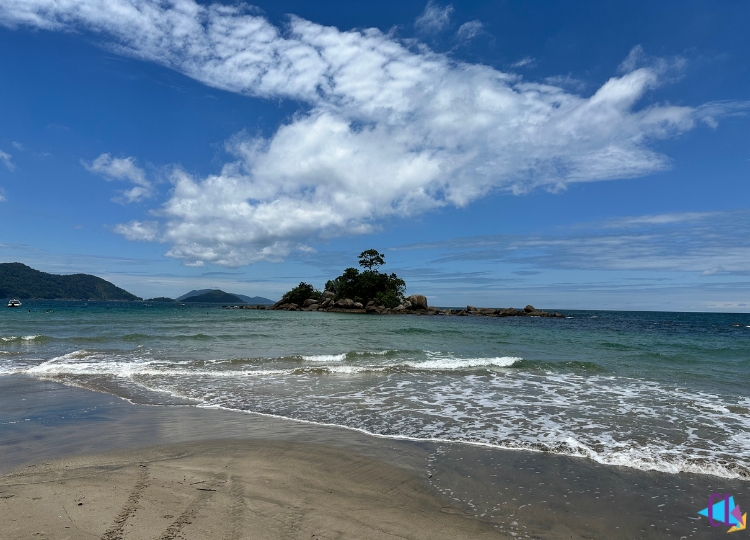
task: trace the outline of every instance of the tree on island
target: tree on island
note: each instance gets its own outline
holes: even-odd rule
[[[384,258],[384,254],[380,254],[377,250],[373,249],[368,250],[364,251],[358,256],[360,266],[368,270],[372,271],[374,266],[376,272],[379,267],[385,264]]]
[[[385,264],[384,255],[373,248],[362,252],[358,257],[359,265],[365,270],[361,271],[356,268],[348,268],[339,276],[332,280],[327,281],[325,285],[325,292],[333,296],[333,300],[348,299],[365,304],[372,300],[376,305],[380,305],[390,308],[396,307],[403,302],[407,284],[394,273],[389,274],[380,272],[379,268]],[[283,303],[293,303],[301,306],[307,299],[319,300],[323,294],[309,283],[301,282],[298,286],[284,294],[282,299]]]
[[[346,268],[342,275],[326,283],[325,290],[334,293],[336,299],[349,298],[364,304],[372,300],[377,305],[383,305],[390,308],[397,306],[403,301],[406,283],[395,274],[382,273],[377,269],[385,264],[384,255],[373,249],[362,251],[359,256],[359,265],[366,269],[361,272],[355,268]]]
[[[298,305],[302,305],[306,299],[313,299],[318,300],[321,296],[321,292],[312,285],[302,281],[298,286],[292,289],[283,295],[282,300],[286,303],[293,303]]]

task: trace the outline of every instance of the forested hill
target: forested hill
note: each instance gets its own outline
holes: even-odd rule
[[[140,298],[96,276],[84,274],[62,275],[50,274],[33,269],[21,263],[0,263],[0,298],[41,299],[71,299],[128,301],[135,300],[140,300]]]

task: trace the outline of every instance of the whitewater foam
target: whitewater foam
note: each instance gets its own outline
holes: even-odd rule
[[[303,355],[302,359],[306,361],[317,362],[340,362],[345,360],[347,356],[345,352],[344,354],[332,355]]]
[[[445,357],[443,358],[434,358],[430,360],[405,362],[404,365],[417,369],[455,371],[476,368],[505,367],[510,367],[523,359],[519,357],[470,358],[466,358]]]

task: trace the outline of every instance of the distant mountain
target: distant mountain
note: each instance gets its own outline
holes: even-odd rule
[[[243,303],[254,304],[266,304],[270,305],[275,303],[274,301],[263,297],[251,297],[235,293],[227,293],[233,295],[240,299]],[[178,301],[184,301],[188,298],[210,292],[216,289],[203,289],[201,290],[193,290],[181,296],[176,299]]]
[[[6,298],[16,297],[22,299],[70,299],[132,301],[142,299],[102,279],[92,275],[83,274],[63,275],[50,274],[33,269],[23,263],[0,263],[0,298]]]
[[[266,298],[257,296],[255,297],[249,297],[244,295],[234,294],[245,302],[249,304],[258,305],[264,304],[271,305],[275,303],[274,301]]]
[[[244,303],[243,300],[236,296],[219,290],[211,290],[212,291],[197,295],[188,297],[183,300],[185,302],[226,303],[231,303],[235,304],[240,303]]]
[[[216,289],[202,289],[200,290],[192,290],[189,292],[181,296],[176,298],[176,301],[183,301],[188,298],[192,296],[195,296],[203,294],[210,292]]]

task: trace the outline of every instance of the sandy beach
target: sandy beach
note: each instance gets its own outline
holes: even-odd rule
[[[0,528],[3,538],[200,539],[271,538],[467,538],[600,539],[712,538],[718,533],[696,515],[710,492],[734,493],[743,501],[747,482],[702,475],[656,473],[602,465],[580,458],[468,445],[410,441],[374,437],[355,431],[237,412],[182,406],[135,405],[110,395],[28,377],[0,377]]]
[[[67,459],[43,465],[33,465],[0,480],[0,503],[4,538],[84,538],[235,539],[420,538],[488,538],[497,536],[490,525],[443,506],[418,478],[402,469],[330,446],[254,441],[215,441],[158,447]]]

